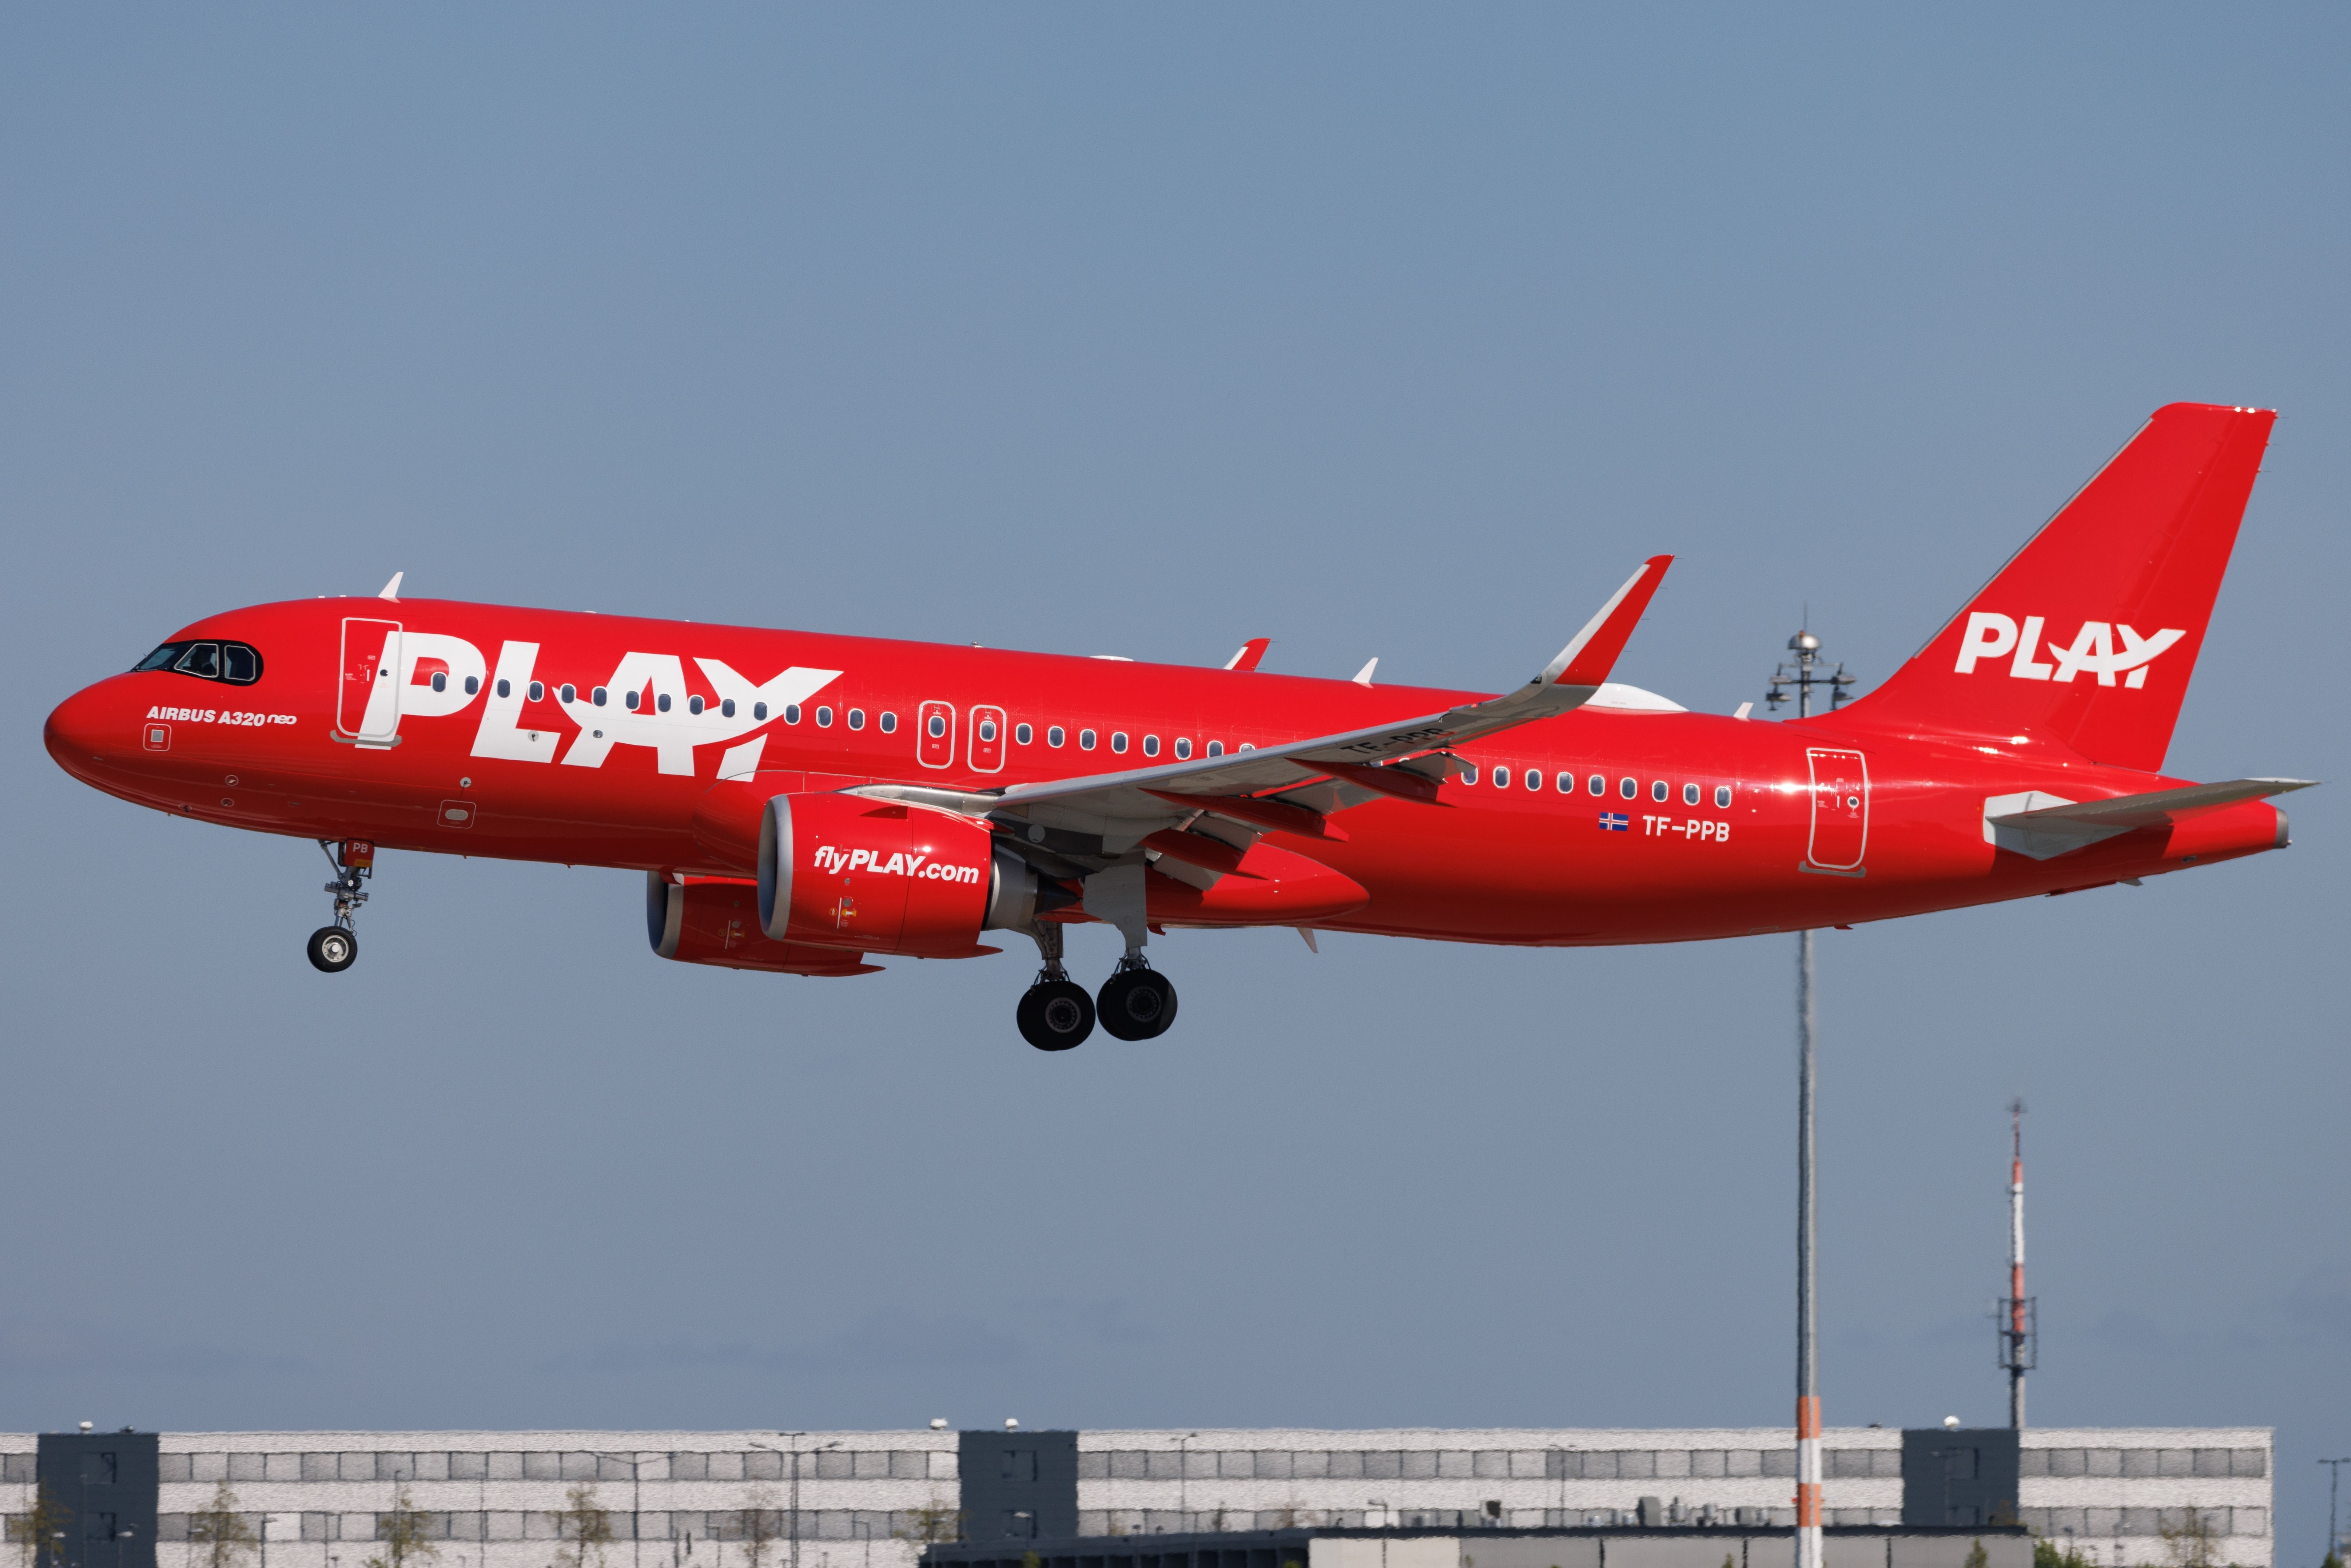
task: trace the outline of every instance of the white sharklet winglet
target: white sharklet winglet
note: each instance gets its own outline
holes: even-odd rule
[[[398,602],[398,592],[404,576],[404,570],[396,570],[385,586],[377,596],[381,601]]]
[[[1372,678],[1379,662],[1378,656],[1374,656],[1352,677],[1353,683],[1369,688],[1373,684]]]
[[[2318,781],[2279,779],[2245,779],[2138,793],[2090,801],[2072,802],[1988,814],[1987,820],[1997,826],[2031,830],[2041,827],[2058,830],[2100,828],[2121,830],[2162,825],[2231,805],[2312,787]]]
[[[1580,707],[1599,691],[1672,557],[1653,557],[1552,664],[1558,678],[1541,677],[1504,695],[1456,706],[1444,712],[1209,758],[1010,787],[999,791],[955,791],[920,786],[882,784],[856,787],[852,793],[915,801],[978,816],[1060,801],[1102,817],[1142,822],[1180,816],[1178,809],[1145,791],[1214,796],[1295,788],[1301,776],[1291,758],[1374,764],[1451,746]]]

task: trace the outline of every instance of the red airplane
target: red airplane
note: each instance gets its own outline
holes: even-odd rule
[[[1696,714],[1608,677],[1672,558],[1651,558],[1530,683],[1497,696],[1265,674],[1259,639],[1217,670],[444,601],[329,599],[272,603],[204,618],[50,715],[45,743],[74,777],[135,803],[210,822],[319,840],[333,867],[334,921],[309,938],[311,962],[337,973],[356,957],[354,919],[379,847],[643,870],[650,939],[659,955],[684,962],[824,977],[872,973],[867,956],[976,957],[997,929],[1035,939],[1043,966],[1017,1012],[1023,1037],[1045,1051],[1080,1044],[1096,1021],[1126,1040],[1159,1035],[1176,1015],[1176,991],[1144,957],[1149,937],[1177,928],[1270,925],[1537,946],[1667,942],[1814,928],[2107,885],[2284,846],[2286,819],[2264,800],[2305,782],[2264,778],[2192,785],[2160,772],[2274,413],[2260,409],[2168,405],[1889,681],[1835,712],[1789,723]],[[1115,926],[1126,954],[1092,998],[1062,967],[1064,928],[1080,921]]]

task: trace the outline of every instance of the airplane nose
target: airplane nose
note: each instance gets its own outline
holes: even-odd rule
[[[113,712],[119,706],[100,685],[79,691],[58,705],[47,717],[43,741],[53,758],[68,772],[82,777],[111,749],[119,752],[135,745],[138,737],[122,727],[130,721]]]

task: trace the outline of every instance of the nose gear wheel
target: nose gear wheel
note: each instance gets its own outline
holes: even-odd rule
[[[306,947],[309,962],[322,972],[332,974],[350,968],[356,957],[355,913],[370,898],[361,884],[373,874],[371,864],[348,865],[345,857],[338,853],[337,841],[320,840],[319,846],[328,858],[335,877],[323,889],[334,898],[332,924],[313,932]]]

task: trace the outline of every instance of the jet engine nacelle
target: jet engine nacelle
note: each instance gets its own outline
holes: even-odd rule
[[[996,849],[986,823],[935,809],[846,794],[791,793],[769,798],[760,818],[758,857],[759,926],[772,941],[934,957],[975,956],[978,933],[987,928],[1026,929],[1035,914],[1037,874],[1018,856]]]
[[[649,940],[658,956],[682,962],[798,975],[839,977],[878,972],[881,967],[862,962],[862,954],[835,947],[775,942],[758,928],[757,883],[747,879],[688,876],[682,881],[655,871],[647,874],[647,917]]]

